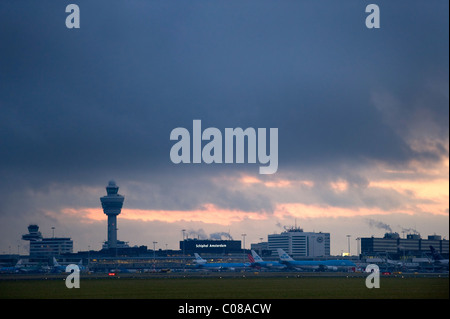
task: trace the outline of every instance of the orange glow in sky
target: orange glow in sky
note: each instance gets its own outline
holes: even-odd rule
[[[397,179],[390,180],[386,178],[371,181],[363,191],[368,192],[379,190],[398,193],[412,199],[410,203],[404,203],[394,209],[383,209],[379,206],[369,207],[363,203],[347,207],[340,207],[318,202],[306,204],[299,201],[284,201],[276,196],[287,191],[294,192],[300,192],[306,189],[311,191],[315,185],[313,181],[277,178],[263,179],[258,176],[242,175],[238,177],[229,176],[223,177],[223,184],[237,192],[254,191],[255,187],[266,192],[261,194],[272,196],[273,211],[247,211],[220,207],[212,203],[204,203],[201,207],[191,210],[135,209],[124,207],[119,218],[123,219],[149,221],[161,221],[171,223],[181,221],[197,221],[209,224],[228,225],[248,219],[253,220],[266,220],[272,218],[323,218],[377,215],[383,216],[395,213],[410,215],[417,213],[427,213],[444,216],[448,216],[449,187],[448,170],[448,160],[444,160],[439,168],[427,171],[428,177],[419,180],[415,174],[409,171],[387,171],[387,175],[396,173]],[[101,207],[84,207],[80,208],[66,207],[60,211],[66,215],[77,216],[82,222],[105,221],[105,216]],[[345,192],[349,190],[349,183],[341,179],[328,184],[330,190],[339,196],[346,196]],[[57,216],[56,212],[47,212],[48,215]],[[220,178],[214,177],[216,182],[220,183]],[[272,192],[279,188],[279,193]]]

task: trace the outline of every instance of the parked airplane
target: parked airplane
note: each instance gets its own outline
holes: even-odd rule
[[[47,265],[43,265],[40,263],[36,265],[37,264],[25,264],[22,259],[19,259],[15,266],[9,267],[4,267],[0,268],[0,273],[42,273],[49,272],[51,268]]]
[[[58,273],[65,272],[66,270],[66,266],[60,265],[57,261],[55,257],[53,257],[53,266],[51,270],[51,272]]]
[[[279,255],[281,263],[285,263],[288,267],[303,270],[314,270],[325,271],[329,270],[333,271],[354,269],[356,266],[356,264],[350,261],[346,260],[334,260],[312,261],[296,261],[291,257],[282,249],[278,248],[277,251]]]
[[[22,271],[20,270],[24,268],[22,259],[19,259],[15,266],[3,267],[0,268],[0,273],[18,273]]]
[[[195,261],[198,265],[207,263],[207,260],[203,259],[198,253],[194,253],[195,259]]]
[[[449,266],[449,259],[443,259],[443,257],[436,251],[434,247],[430,245],[430,248],[432,255],[433,260],[435,264],[436,265],[448,268]]]
[[[249,253],[248,256],[252,267],[266,268],[271,269],[282,269],[286,268],[286,265],[281,263],[277,261],[263,261],[263,259],[253,250],[251,250],[251,256]]]
[[[61,273],[62,272],[66,272],[66,267],[68,267],[64,265],[60,265],[55,258],[54,256],[53,259],[53,268],[51,268],[51,272]],[[86,267],[82,265],[82,261],[81,259],[77,265],[78,266],[80,271],[85,271],[86,269]]]
[[[203,269],[208,270],[206,269],[213,270],[229,270],[244,269],[248,267],[250,267],[250,263],[209,263],[198,254],[194,253],[195,256],[196,268]]]
[[[83,272],[88,271],[88,268],[82,264],[82,259],[80,259],[79,263],[77,265],[79,268],[80,272]]]

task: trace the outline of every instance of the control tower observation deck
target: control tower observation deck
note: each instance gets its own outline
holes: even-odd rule
[[[104,213],[108,216],[108,228],[107,232],[108,236],[107,242],[108,248],[113,248],[117,247],[117,217],[121,212],[124,200],[124,196],[117,193],[119,188],[116,184],[115,181],[111,180],[106,187],[107,195],[100,198],[100,199]]]

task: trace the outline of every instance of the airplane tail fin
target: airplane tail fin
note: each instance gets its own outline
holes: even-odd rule
[[[58,267],[56,266],[60,266],[56,259],[55,258],[54,256],[53,258],[53,266]]]
[[[248,258],[251,263],[255,263],[255,260],[251,254],[247,254]]]
[[[279,248],[277,250],[279,257],[281,261],[294,261],[294,259],[287,254],[283,249]]]
[[[444,258],[436,251],[434,247],[430,245],[430,249],[434,260],[440,260]]]
[[[201,257],[198,253],[194,253],[195,258],[195,262],[199,264],[207,263],[206,262],[206,260]]]
[[[257,262],[263,262],[262,258],[253,250],[251,250],[251,252],[253,259]]]

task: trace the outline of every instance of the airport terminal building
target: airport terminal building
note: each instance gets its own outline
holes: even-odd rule
[[[190,254],[197,253],[201,255],[202,253],[211,254],[229,254],[242,252],[240,240],[212,240],[190,239],[185,239],[184,241],[180,241],[180,250],[186,254]]]
[[[361,253],[365,256],[375,256],[383,254],[388,254],[393,258],[399,258],[403,256],[408,257],[414,256],[415,257],[420,257],[431,253],[430,246],[434,247],[436,251],[444,256],[448,256],[449,252],[449,241],[441,238],[439,235],[431,235],[426,238],[428,239],[422,239],[419,234],[408,234],[406,238],[400,238],[399,233],[386,233],[383,238],[367,237],[369,238],[361,238]]]
[[[299,257],[319,257],[330,256],[330,233],[305,232],[300,228],[293,228],[279,234],[268,234],[268,249],[272,251],[272,256],[278,256],[277,250],[279,247],[294,258]]]
[[[28,225],[28,234],[23,234],[22,239],[30,242],[29,253],[30,257],[51,257],[74,252],[73,251],[73,242],[70,238],[64,237],[60,237],[44,238],[39,230],[38,225]]]

